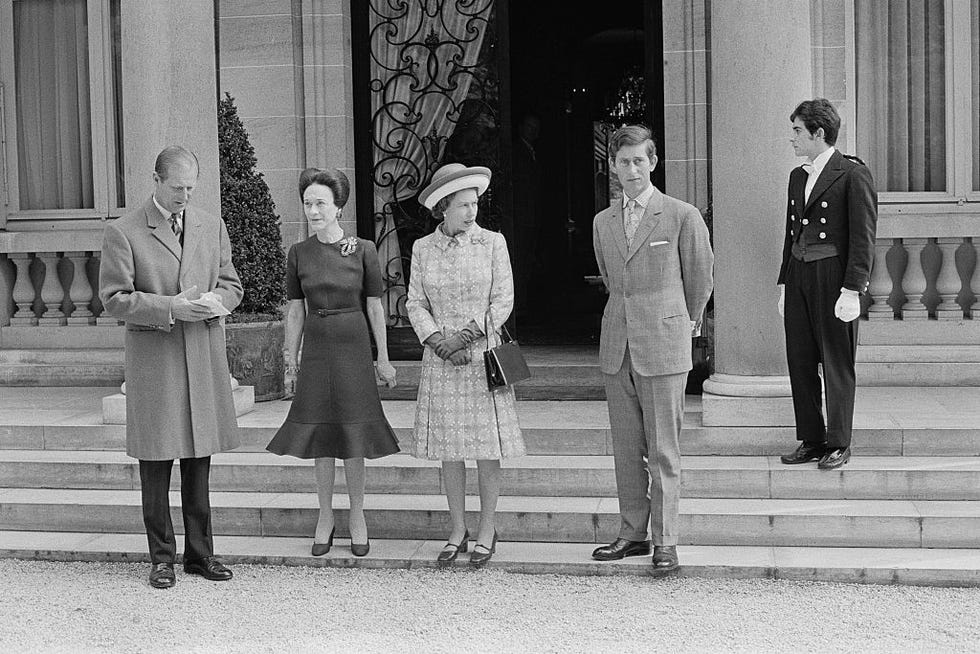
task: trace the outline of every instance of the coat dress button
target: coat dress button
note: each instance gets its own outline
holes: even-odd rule
[[[828,207],[828,203],[826,201],[822,201],[821,203],[821,207],[823,208],[827,208]]]
[[[804,219],[803,218],[802,223],[804,226],[809,224],[809,220],[808,219]]]
[[[822,217],[820,220],[821,223],[825,224],[827,222],[825,217]]]
[[[826,233],[824,232],[820,232],[819,237],[819,238],[824,239],[826,238]]]

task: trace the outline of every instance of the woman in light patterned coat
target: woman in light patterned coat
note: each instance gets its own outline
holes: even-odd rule
[[[490,172],[487,168],[448,164],[438,169],[418,199],[440,223],[433,233],[417,241],[413,249],[407,308],[412,325],[425,347],[411,453],[418,458],[441,460],[452,528],[448,541],[437,560],[448,565],[468,548],[469,533],[465,524],[465,459],[477,460],[481,512],[479,530],[469,564],[479,566],[489,561],[496,547],[495,511],[500,487],[500,459],[525,455],[525,448],[517,417],[515,396],[511,387],[488,391],[483,359],[489,333],[490,348],[500,343],[498,331],[510,315],[514,302],[513,279],[506,242],[502,234],[483,229],[475,223],[479,197],[489,186]]]

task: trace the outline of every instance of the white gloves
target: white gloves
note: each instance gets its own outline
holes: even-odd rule
[[[859,294],[855,291],[849,290],[842,288],[840,296],[835,305],[834,311],[835,317],[844,322],[850,322],[858,318],[860,314],[860,303]]]
[[[778,285],[780,295],[777,302],[777,309],[780,317],[784,317],[785,297],[785,287],[782,283]]]

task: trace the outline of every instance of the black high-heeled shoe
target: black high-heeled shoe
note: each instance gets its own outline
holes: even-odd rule
[[[351,543],[351,551],[353,555],[357,557],[361,557],[365,556],[369,553],[370,549],[370,540],[368,539],[367,543],[363,544],[357,544]]]
[[[468,542],[470,538],[468,530],[466,530],[460,542],[456,544],[449,542],[444,547],[437,557],[437,562],[441,564],[448,564],[454,562],[460,553],[464,553],[468,551]]]
[[[329,552],[332,546],[335,532],[335,526],[331,531],[328,540],[325,544],[314,542],[311,549],[311,554],[314,556],[321,556]]]
[[[492,542],[490,547],[480,544],[475,545],[470,558],[469,564],[474,567],[481,567],[490,561],[495,551],[498,538],[497,532],[495,530]],[[485,553],[478,551],[478,547],[488,551]]]

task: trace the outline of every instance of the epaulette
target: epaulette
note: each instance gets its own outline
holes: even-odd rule
[[[855,162],[866,167],[866,163],[860,158],[855,155],[841,154],[845,158]]]

